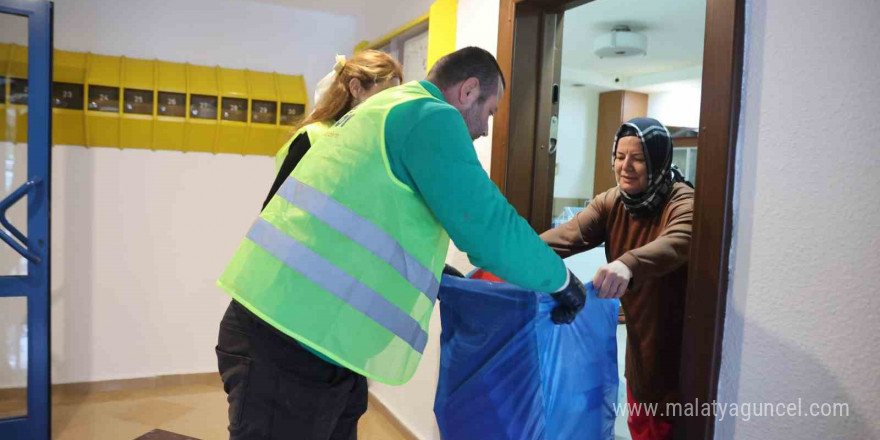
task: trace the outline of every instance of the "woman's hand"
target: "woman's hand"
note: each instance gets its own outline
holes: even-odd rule
[[[598,297],[603,299],[620,298],[625,294],[630,282],[632,278],[632,272],[626,265],[618,260],[599,268],[592,281],[596,289],[598,289]]]

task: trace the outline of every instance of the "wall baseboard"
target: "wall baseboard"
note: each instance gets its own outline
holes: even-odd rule
[[[219,387],[221,383],[219,373],[203,373],[164,375],[151,377],[61,384],[55,384],[51,386],[52,399],[55,404],[64,404],[78,401],[88,394],[103,392],[119,392],[158,389],[171,386],[192,385],[206,385]],[[27,410],[27,388],[21,387],[14,388],[0,388],[0,419],[5,418],[26,416]]]
[[[369,394],[369,401],[368,403],[369,407],[374,409],[383,414],[388,419],[398,432],[399,432],[408,440],[420,440],[419,437],[414,434],[383,402],[370,391]]]
[[[132,390],[156,389],[170,386],[191,385],[220,385],[219,373],[213,373],[201,373],[166,375],[138,378],[59,384],[55,384],[51,386],[53,394],[85,394],[98,392]],[[8,400],[26,397],[26,388],[2,388],[0,392],[0,400]]]
[[[74,383],[60,384],[52,384],[52,391],[53,397],[68,395],[85,394],[114,391],[130,391],[162,388],[171,386],[190,385],[206,385],[219,386],[221,382],[218,372],[185,374],[163,375],[150,377]],[[408,440],[420,440],[389,408],[370,391],[368,405],[385,416],[390,423]],[[26,401],[27,388],[0,388],[0,402],[7,402]]]

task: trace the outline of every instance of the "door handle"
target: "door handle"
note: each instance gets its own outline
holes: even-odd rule
[[[28,260],[36,264],[40,263],[41,259],[35,252],[31,251],[31,244],[27,237],[11,224],[6,217],[6,211],[19,200],[36,188],[38,184],[42,183],[42,178],[38,176],[24,184],[0,202],[0,224],[22,243],[15,240],[2,230],[0,230],[0,238],[22,256]]]

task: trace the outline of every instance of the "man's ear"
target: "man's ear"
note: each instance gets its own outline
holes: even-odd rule
[[[459,100],[465,107],[469,107],[475,103],[480,97],[480,81],[475,77],[470,77],[463,82],[459,90]]]

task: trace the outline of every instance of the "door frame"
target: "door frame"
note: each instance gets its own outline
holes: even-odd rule
[[[704,46],[699,142],[692,240],[689,256],[689,270],[685,309],[680,378],[680,402],[715,402],[717,395],[729,274],[728,270],[733,222],[733,196],[735,163],[742,83],[745,0],[707,0]],[[516,55],[523,52],[514,42],[516,22],[521,10],[538,8],[547,14],[556,14],[587,3],[592,0],[500,0],[497,58],[503,73],[511,85],[509,92],[504,94],[494,119],[490,176],[507,197],[518,196],[509,192],[510,176],[530,175],[533,192],[535,176],[540,172],[534,165],[539,152],[537,136],[531,140],[533,158],[524,162],[532,164],[531,173],[523,173],[523,169],[511,169],[511,154],[521,155],[530,153],[511,144],[510,130],[535,132],[550,116],[538,106],[541,94],[551,93],[546,89],[537,91],[537,99],[523,103],[521,99],[525,91],[516,89],[517,77],[523,70],[519,65],[536,72],[550,61],[552,53],[542,53],[535,60],[538,66],[530,66]],[[715,416],[683,417],[675,434],[678,439],[710,439],[714,438]],[[511,100],[516,100],[518,115],[523,105],[534,105],[535,119],[519,117],[511,127]],[[529,209],[526,217],[534,227],[547,221],[534,218]],[[532,79],[537,84],[546,82],[537,77]],[[534,124],[531,130],[522,124]]]
[[[27,377],[27,414],[23,417],[0,420],[0,438],[17,440],[32,439],[48,440],[51,436],[50,355],[50,273],[51,137],[51,98],[53,55],[53,4],[47,0],[0,0],[0,13],[22,16],[28,18],[28,78],[27,183],[3,200],[6,205],[22,200],[27,194],[27,234],[22,234],[15,229],[5,225],[18,240],[13,247],[28,260],[28,275],[0,276],[0,298],[26,297],[27,305],[28,356]],[[8,244],[0,242],[0,247]]]

